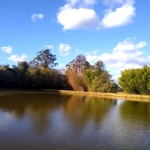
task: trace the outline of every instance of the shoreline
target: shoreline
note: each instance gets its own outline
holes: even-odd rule
[[[150,95],[142,95],[134,94],[118,93],[105,93],[95,92],[91,92],[75,91],[70,91],[60,90],[58,91],[62,94],[75,94],[80,95],[95,96],[104,98],[108,98],[112,99],[115,98],[119,98],[123,100],[137,101],[146,102],[150,102]],[[52,91],[50,92],[56,92],[54,91],[56,90]]]
[[[138,101],[143,102],[150,102],[150,95],[142,95],[134,94],[118,93],[108,93],[92,92],[77,91],[63,90],[47,89],[0,89],[0,93],[2,91],[14,91],[18,92],[16,91],[21,92],[50,92],[62,94],[68,94],[75,95],[73,94],[79,95],[94,96],[100,97],[113,99],[114,98],[120,98],[124,100]]]

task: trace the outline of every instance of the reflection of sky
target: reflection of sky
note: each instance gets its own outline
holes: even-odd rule
[[[67,121],[65,117],[62,109],[56,109],[58,110],[54,111],[53,112],[51,115],[51,124],[50,129],[51,127],[50,131],[53,135],[54,132],[55,140],[60,140],[64,137],[68,138],[67,137],[67,132],[65,131],[69,131],[69,126],[70,126],[68,121]]]
[[[11,126],[12,121],[13,123],[13,117],[15,117],[11,114],[7,112],[4,112],[0,111],[0,131],[2,131],[6,130],[7,127]]]
[[[120,99],[117,99],[117,106],[120,106],[123,102],[124,104],[124,100]]]

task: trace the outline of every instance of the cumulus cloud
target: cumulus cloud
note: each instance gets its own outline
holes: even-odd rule
[[[110,28],[117,27],[131,23],[133,18],[135,15],[134,0],[103,0],[103,4],[106,5],[107,5],[108,8],[107,9],[100,12],[100,10],[96,11],[92,6],[96,5],[100,1],[94,0],[67,0],[68,3],[64,5],[64,6],[60,8],[58,14],[57,12],[57,17],[58,23],[60,23],[63,27],[64,30],[70,30],[85,29],[89,29],[96,28],[94,29]],[[98,15],[99,13],[100,15],[100,16]],[[102,16],[101,18],[99,17]]]
[[[150,63],[150,56],[145,56],[141,49],[147,45],[145,41],[140,41],[140,42],[136,44],[129,38],[128,38],[123,41],[118,43],[114,49],[113,47],[112,53],[105,53],[101,55],[97,55],[96,53],[88,53],[87,52],[86,57],[89,62],[95,62],[98,60],[102,60],[107,67],[107,68],[117,70],[115,71],[120,72],[121,70],[133,68],[139,68],[145,65],[149,65]]]
[[[45,17],[44,16],[43,14],[34,14],[31,16],[31,20],[34,22],[36,22],[37,20],[41,20]]]
[[[57,15],[58,22],[62,25],[63,25],[63,29],[65,30],[69,30],[84,29],[89,29],[94,27],[98,24],[99,20],[97,15],[95,11],[93,9],[85,8],[73,8],[69,5],[68,4],[66,5],[60,9],[59,13]]]
[[[133,53],[146,46],[146,42],[144,41],[142,41],[137,44],[133,44],[133,42],[129,39],[131,38],[128,38],[126,39],[122,42],[118,43],[117,45],[113,50],[113,52],[126,51],[126,53]]]
[[[118,9],[117,7],[115,11],[114,11],[111,9],[109,9],[107,10],[105,15],[101,22],[101,25],[105,28],[109,28],[116,27],[120,26],[125,25],[132,22],[133,15],[134,17],[135,15],[135,8],[133,6],[133,2],[132,0],[128,0],[127,2],[120,7]]]
[[[10,46],[3,46],[2,48],[1,46],[1,50],[9,54],[12,52],[12,47]]]
[[[60,53],[60,55],[64,56],[68,55],[70,50],[71,50],[71,46],[68,44],[64,44],[60,43],[58,49]]]
[[[87,52],[86,55],[87,62],[88,61],[92,64],[93,64],[97,61],[99,57],[96,53],[97,53],[97,50],[95,50],[91,53],[92,52]]]
[[[21,61],[25,61],[27,57],[27,55],[23,54],[20,56],[16,55],[12,55],[9,57],[7,58],[10,60],[16,62]]]
[[[99,60],[100,59],[106,63],[109,67],[113,67],[123,69],[130,68],[141,67],[149,62],[148,57],[144,56],[143,52],[140,49],[146,46],[146,42],[142,41],[136,44],[134,44],[134,42],[128,38],[128,39],[125,40],[117,44],[117,46],[113,49],[112,53],[106,53],[99,56]]]

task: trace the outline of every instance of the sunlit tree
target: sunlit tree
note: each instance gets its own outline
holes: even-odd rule
[[[51,51],[47,49],[45,50],[40,51],[37,53],[37,57],[36,57],[31,61],[29,63],[30,67],[40,68],[41,69],[48,68],[52,68],[58,65],[58,63],[55,63],[56,59],[56,55],[51,54]]]

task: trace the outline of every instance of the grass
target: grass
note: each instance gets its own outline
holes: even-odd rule
[[[52,90],[46,89],[42,91],[53,92],[59,92],[61,94],[78,94],[82,95],[95,96],[103,97],[108,98],[121,98],[127,100],[137,101],[141,101],[150,102],[150,95],[145,95],[131,94],[127,94],[122,92],[118,93],[107,93],[93,92],[89,92],[77,91],[61,90]]]

